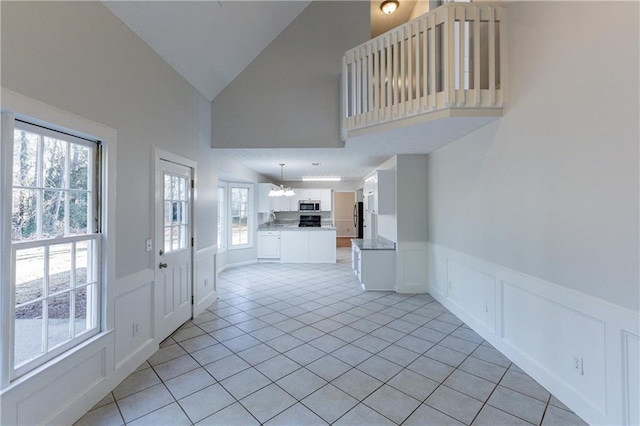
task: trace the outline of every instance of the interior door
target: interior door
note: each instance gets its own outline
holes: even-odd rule
[[[155,311],[155,335],[158,340],[163,340],[192,317],[192,211],[192,169],[186,166],[160,159],[156,177],[156,215],[155,234],[156,238]]]

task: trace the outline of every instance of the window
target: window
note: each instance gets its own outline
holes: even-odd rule
[[[249,185],[235,184],[230,184],[230,210],[231,232],[230,242],[232,247],[246,246],[250,245],[250,206],[250,197],[251,193]]]
[[[99,320],[101,283],[99,267],[99,253],[101,245],[99,199],[100,143],[15,120],[13,137],[11,229],[10,296],[12,339],[8,356],[12,361],[13,377],[19,376],[97,333],[100,328]]]
[[[218,188],[218,217],[217,228],[218,250],[250,247],[253,243],[252,232],[253,226],[252,209],[253,185],[240,183],[230,183],[221,181]]]
[[[226,249],[226,220],[227,215],[226,212],[226,184],[218,187],[218,209],[217,232],[217,239],[218,249],[222,250]]]
[[[189,205],[189,178],[184,176],[168,172],[165,172],[164,176],[163,209],[164,218],[163,233],[164,237],[163,252],[167,254],[173,252],[184,249],[189,245],[187,239],[189,232],[189,213],[188,209]]]

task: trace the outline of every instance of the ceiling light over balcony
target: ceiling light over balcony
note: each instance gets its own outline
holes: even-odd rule
[[[396,0],[387,0],[382,3],[380,7],[383,12],[384,13],[389,15],[395,12],[399,6],[399,2]]]

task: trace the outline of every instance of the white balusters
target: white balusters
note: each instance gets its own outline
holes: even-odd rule
[[[502,8],[490,5],[477,6],[472,3],[449,3],[415,19],[347,52],[343,59],[343,138],[350,131],[409,117],[450,108],[498,108],[502,106],[505,69],[506,47],[501,37],[504,33],[504,13]]]

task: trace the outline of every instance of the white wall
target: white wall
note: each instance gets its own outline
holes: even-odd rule
[[[244,148],[263,147],[276,148],[299,147],[341,147],[340,132],[340,98],[339,94],[342,57],[345,51],[369,39],[369,3],[360,1],[314,1],[229,85],[212,101],[212,145],[216,148]]]
[[[638,179],[638,4],[629,2],[542,2],[516,2],[508,4],[509,96],[502,119],[431,154],[428,163],[429,207],[428,217],[430,241],[521,271],[635,310],[639,308]],[[567,21],[571,22],[572,31],[567,31]]]
[[[198,162],[195,212],[197,249],[199,253],[207,252],[206,262],[196,265],[196,279],[212,274],[212,246],[216,243],[217,169],[210,143],[211,119],[210,103],[202,96],[99,2],[3,2],[1,22],[2,86],[44,103],[116,130],[118,141],[116,180],[116,221],[115,242],[116,250],[115,285],[108,289],[110,329],[52,365],[13,384],[2,392],[2,424],[72,423],[158,348],[152,334],[153,254],[145,252],[145,240],[153,236],[153,190],[151,173],[154,146]],[[139,334],[131,338],[131,322],[139,322]],[[42,398],[53,402],[42,405]]]
[[[122,278],[152,264],[153,256],[145,251],[145,239],[153,236],[151,161],[153,145],[199,162],[197,181],[202,183],[215,179],[215,169],[212,165],[213,154],[210,148],[210,104],[106,8],[98,2],[2,2],[2,86],[116,129],[120,142],[117,181],[118,204],[117,257],[117,277]],[[198,187],[196,211],[199,232],[197,239],[201,248],[215,243],[215,225],[205,220],[207,212],[215,208],[215,196]]]
[[[503,118],[429,155],[427,168],[429,241],[429,292],[541,383],[590,424],[636,424],[640,418],[637,378],[639,321],[639,162],[638,139],[639,43],[639,5],[635,2],[512,2],[507,4],[508,96]],[[584,374],[577,373],[572,366],[575,357],[584,359]]]

